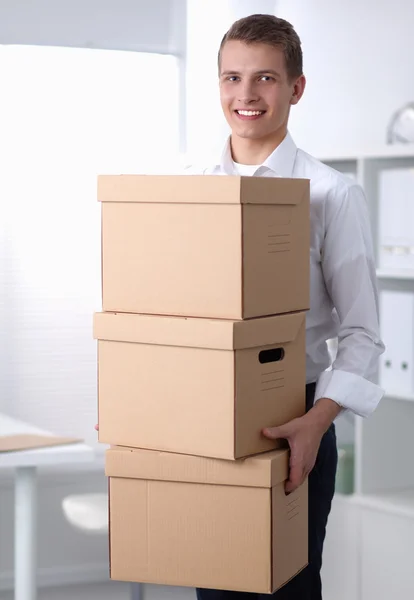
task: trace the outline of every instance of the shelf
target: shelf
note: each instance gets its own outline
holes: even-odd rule
[[[406,280],[414,280],[414,269],[377,269],[377,277],[381,279]]]
[[[385,394],[384,398],[390,400],[395,401],[393,400],[407,402],[413,402],[414,404],[414,393],[412,394],[405,394],[388,392],[388,390]]]
[[[337,491],[335,491],[334,497],[335,503],[342,504],[350,505],[355,503],[355,494],[353,493],[349,494],[345,494]]]
[[[352,497],[351,502],[362,507],[400,516],[414,518],[414,489],[410,489],[406,490],[396,490],[389,492],[380,492],[373,494],[354,494]]]

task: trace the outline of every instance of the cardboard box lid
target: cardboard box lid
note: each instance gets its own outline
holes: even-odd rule
[[[200,318],[175,317],[129,313],[98,312],[94,314],[93,334],[95,339],[101,340],[202,348],[232,350],[265,346],[291,342],[295,339],[306,318],[306,311],[240,321]]]
[[[279,449],[235,461],[208,458],[147,450],[143,450],[114,446],[106,451],[105,474],[109,477],[114,477],[177,482],[196,483],[250,487],[270,488],[286,480],[288,476],[289,449]]]
[[[103,202],[166,203],[195,204],[205,203],[212,204],[272,204],[291,205],[300,204],[302,200],[308,196],[309,190],[309,180],[296,178],[223,176],[215,175],[208,176],[200,175],[99,175],[98,180],[98,201]]]

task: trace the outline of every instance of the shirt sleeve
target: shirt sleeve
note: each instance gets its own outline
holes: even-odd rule
[[[385,348],[380,336],[379,327],[377,281],[369,217],[365,195],[359,184],[346,187],[340,196],[328,198],[325,208],[325,237],[321,260],[326,287],[331,299],[339,321],[338,338],[338,351],[331,370],[323,372],[317,382],[315,401],[323,397],[330,398],[346,409],[364,417],[369,416],[375,409],[385,393],[375,382],[378,360]]]

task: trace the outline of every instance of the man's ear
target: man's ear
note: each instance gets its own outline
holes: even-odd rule
[[[293,86],[292,95],[290,103],[292,105],[296,105],[299,101],[303,95],[305,89],[306,83],[306,79],[304,75],[302,74],[295,82]]]

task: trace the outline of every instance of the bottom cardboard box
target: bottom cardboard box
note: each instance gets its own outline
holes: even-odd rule
[[[288,472],[289,450],[282,449],[235,461],[212,459],[145,450],[113,447],[106,452],[106,474],[109,478],[110,552],[110,577],[115,580],[262,593],[271,593],[277,590],[306,566],[308,558],[308,510],[307,481],[294,493],[285,495],[284,485]]]

